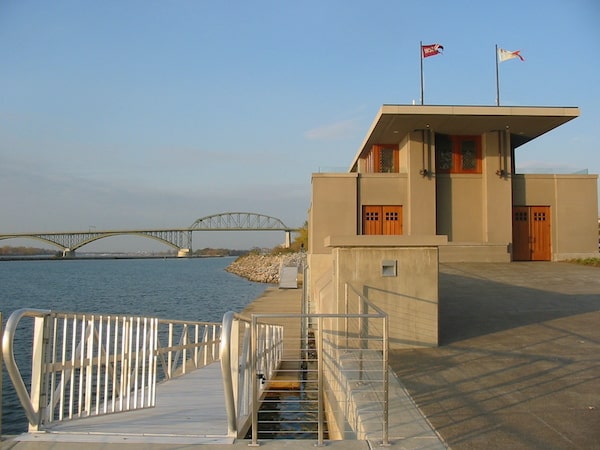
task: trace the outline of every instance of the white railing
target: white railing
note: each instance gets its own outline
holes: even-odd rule
[[[283,351],[283,326],[264,323],[233,312],[229,312],[224,315],[223,322],[220,355],[224,387],[228,426],[228,435],[232,437],[243,437],[249,426],[252,418],[252,413],[266,387],[265,380],[271,378],[281,363]]]
[[[49,427],[53,422],[152,407],[156,400],[156,385],[158,381],[175,377],[212,362],[219,356],[217,350],[220,340],[220,324],[200,322],[170,321],[147,317],[56,312],[47,310],[22,309],[14,312],[7,321],[2,344],[6,368],[27,416],[30,431],[37,431]],[[25,334],[19,338],[19,346],[31,339],[31,392],[28,391],[14,356],[14,340],[18,328]],[[24,317],[33,319],[33,330],[18,325]]]
[[[1,345],[0,347],[0,441],[2,436],[2,430],[3,408],[3,369],[3,359]],[[3,333],[3,315],[0,310],[0,337]]]

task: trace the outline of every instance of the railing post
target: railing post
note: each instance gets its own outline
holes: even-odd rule
[[[318,441],[317,446],[324,446],[324,395],[323,391],[324,387],[323,372],[324,365],[323,358],[324,360],[323,349],[323,317],[318,317],[317,344],[317,356],[318,378]]]
[[[359,351],[359,382],[363,382],[363,349],[365,349],[365,345],[366,341],[365,336],[365,321],[369,320],[364,318],[365,310],[365,304],[362,296],[358,296],[358,309],[359,317],[358,321]]]
[[[31,403],[36,419],[35,423],[29,423],[29,432],[39,431],[41,416],[42,403],[45,399],[43,386],[44,376],[44,364],[45,344],[44,340],[45,336],[45,326],[47,315],[34,317],[34,332],[32,354],[31,379],[31,395],[30,393]]]
[[[386,314],[383,318],[383,347],[382,351],[383,361],[384,403],[383,420],[383,445],[385,446],[389,445],[389,438],[388,434],[389,422],[388,418],[389,412],[389,376],[388,372],[389,360],[389,347],[388,343],[389,333],[389,326],[388,317]]]
[[[2,434],[2,416],[3,410],[2,412],[3,394],[3,353],[0,345],[0,441]],[[0,337],[3,336],[3,316],[0,310]]]
[[[237,425],[235,411],[235,407],[234,392],[232,386],[233,380],[231,376],[232,369],[231,360],[231,345],[230,340],[232,336],[232,324],[234,319],[232,312],[228,312],[223,315],[220,350],[219,354],[221,362],[221,368],[224,386],[225,407],[226,407],[228,427],[228,435],[231,437],[237,437]]]
[[[251,372],[252,398],[252,441],[248,446],[259,446],[257,439],[258,435],[258,384],[259,382],[257,374],[257,326],[258,328],[256,316],[252,315],[251,332],[251,346],[250,350]]]
[[[169,350],[167,354],[168,355],[167,366],[167,373],[168,371],[167,377],[168,379],[172,377],[173,374],[172,369],[173,371],[172,362],[172,350],[171,350],[173,346],[173,323],[169,323],[168,328],[168,336],[167,343]]]
[[[344,329],[345,340],[346,344],[345,346],[347,349],[349,344],[348,327],[348,315],[349,311],[348,310],[349,306],[348,297],[348,283],[344,283],[344,316],[345,314],[344,321],[345,324]]]

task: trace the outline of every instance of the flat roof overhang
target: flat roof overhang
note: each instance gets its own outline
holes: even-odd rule
[[[382,105],[363,143],[350,166],[350,171],[356,170],[359,158],[367,153],[374,144],[397,144],[411,131],[430,129],[437,133],[460,135],[476,135],[499,130],[509,130],[513,146],[518,147],[579,116],[579,108],[575,107],[464,106],[402,105]]]

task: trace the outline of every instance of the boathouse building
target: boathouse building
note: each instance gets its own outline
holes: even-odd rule
[[[401,320],[390,320],[390,345],[437,345],[438,263],[445,262],[557,261],[571,258],[598,256],[598,204],[597,175],[581,174],[520,174],[515,171],[515,155],[523,145],[577,117],[580,109],[573,107],[444,106],[420,105],[383,105],[379,111],[366,137],[345,173],[316,173],[312,175],[312,194],[309,215],[309,263],[311,270],[309,285],[322,313],[340,311],[339,301],[325,300],[331,296],[337,299],[346,282],[375,299]],[[393,329],[395,323],[402,323],[403,331]]]

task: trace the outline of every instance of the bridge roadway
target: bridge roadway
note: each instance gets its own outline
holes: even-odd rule
[[[224,394],[219,362],[208,366],[181,377],[161,383],[157,388],[157,400],[155,408],[81,419],[61,423],[53,428],[51,433],[24,434],[2,443],[2,450],[79,450],[84,443],[86,450],[132,450],[136,449],[165,450],[188,448],[200,448],[204,450],[223,450],[248,448],[251,440],[235,440],[227,436]],[[447,448],[414,403],[395,375],[390,372],[389,421],[390,449],[418,449],[441,450]],[[242,312],[247,315],[265,313],[300,313],[303,290],[269,288]],[[307,450],[315,447],[315,440],[259,440],[260,447],[270,449]],[[326,447],[341,450],[368,450],[378,447],[380,439],[379,434],[371,441],[346,440],[325,442]],[[290,320],[285,323],[286,335],[299,335],[300,320]]]
[[[61,249],[64,257],[73,257],[76,250],[97,240],[114,236],[133,235],[154,239],[176,249],[180,257],[190,256],[192,252],[192,232],[198,231],[285,231],[285,247],[290,246],[292,232],[297,230],[284,224],[280,219],[256,213],[240,212],[228,212],[208,216],[198,219],[190,226],[185,228],[147,229],[134,229],[92,230],[91,228],[87,231],[61,232],[41,232],[0,234],[0,240],[20,238],[30,238],[54,245]]]

